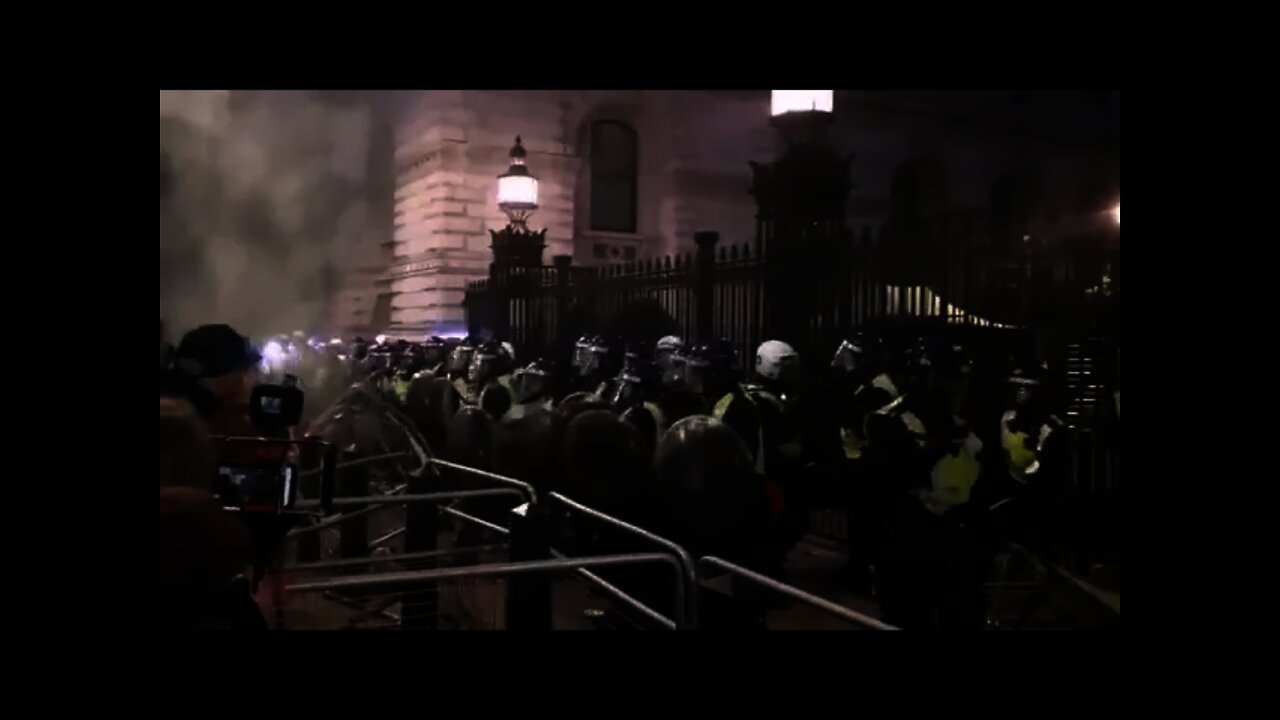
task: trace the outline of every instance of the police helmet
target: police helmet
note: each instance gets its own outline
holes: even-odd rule
[[[879,336],[863,331],[859,331],[852,334],[840,343],[831,362],[832,367],[848,372],[869,371],[881,360],[883,352],[882,344]]]
[[[1008,361],[1009,370],[1006,376],[1006,382],[1014,404],[1020,406],[1029,404],[1039,394],[1048,374],[1049,368],[1047,362],[1037,363],[1032,357],[1012,358]]]
[[[468,337],[452,348],[449,355],[448,368],[448,372],[453,375],[461,375],[467,372],[472,362],[472,358],[475,353],[476,347],[471,343],[471,339]]]
[[[614,407],[621,410],[643,400],[647,392],[651,389],[658,379],[658,368],[644,352],[629,352],[617,380],[611,402]]]
[[[572,361],[572,367],[580,371],[587,365],[589,357],[592,340],[591,336],[582,335],[575,343]]]
[[[554,373],[551,363],[545,359],[539,358],[528,365],[513,372],[512,385],[515,395],[515,403],[527,403],[541,398],[549,391]]]
[[[731,341],[723,339],[696,344],[689,352],[685,359],[684,378],[686,386],[695,392],[701,393],[709,390],[706,383],[726,382],[730,380],[736,368],[738,358]]]
[[[673,335],[669,335],[660,339],[655,346],[655,355],[660,356],[664,353],[678,353],[683,351],[685,345],[682,339]]]
[[[769,340],[761,344],[757,349],[755,363],[755,373],[763,378],[775,381],[782,379],[784,374],[791,376],[799,369],[799,356],[792,346],[784,342],[776,340]]]
[[[655,455],[655,481],[664,515],[672,525],[667,529],[677,540],[699,555],[726,552],[737,554],[761,534],[762,524],[767,522],[768,502],[762,479],[756,475],[750,452],[736,431],[722,422],[708,416],[696,415],[680,420],[663,434]]]
[[[596,335],[586,339],[585,353],[582,352],[582,340],[579,341],[578,352],[582,354],[574,356],[577,361],[580,357],[580,364],[577,365],[580,375],[589,375],[596,372],[609,372],[617,369],[615,346],[608,337],[601,335]]]
[[[484,381],[503,374],[507,372],[513,359],[507,349],[508,344],[492,340],[478,346],[474,351],[468,370],[468,381],[475,383]]]

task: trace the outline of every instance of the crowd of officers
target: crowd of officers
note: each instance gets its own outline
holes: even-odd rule
[[[715,554],[776,576],[804,534],[813,508],[844,508],[849,542],[848,581],[874,593],[888,622],[904,627],[981,627],[985,621],[984,583],[996,553],[1011,540],[1051,553],[1058,536],[1059,499],[1069,470],[1068,434],[1045,380],[1045,366],[1007,358],[975,360],[961,346],[941,337],[892,342],[862,331],[842,341],[827,362],[803,369],[797,351],[775,339],[760,344],[745,373],[731,341],[688,343],[672,335],[651,343],[625,343],[600,335],[579,338],[567,363],[544,357],[520,364],[511,343],[495,340],[427,338],[424,342],[273,339],[285,353],[251,353],[263,371],[298,375],[314,411],[358,382],[410,418],[434,453],[456,462],[526,480],[542,491],[553,490],[674,539],[696,556]],[[185,356],[181,345],[168,362],[180,367]]]

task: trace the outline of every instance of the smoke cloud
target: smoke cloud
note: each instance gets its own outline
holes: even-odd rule
[[[295,330],[326,332],[333,330],[328,311],[341,271],[372,245],[369,195],[371,146],[375,121],[368,98],[332,99],[310,92],[160,91],[161,194],[160,209],[160,314],[177,336],[198,324],[222,322],[252,336]]]

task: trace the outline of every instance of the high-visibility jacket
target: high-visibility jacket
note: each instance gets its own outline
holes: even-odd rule
[[[769,390],[761,386],[750,385],[745,388],[749,398],[756,402],[757,407],[768,407],[770,412],[775,413],[775,417],[785,422],[788,418],[786,401]],[[768,441],[775,443],[772,447],[779,455],[788,459],[799,459],[804,451],[799,431],[789,434],[785,442],[777,442],[777,438],[764,438]],[[763,431],[766,424],[762,415],[761,427]]]
[[[731,391],[720,398],[713,407],[712,416],[719,420],[725,421],[735,400],[740,398],[750,405],[755,415],[755,440],[753,444],[749,438],[744,438],[747,442],[749,447],[754,444],[755,471],[764,474],[765,468],[763,430],[756,407],[756,403],[749,392],[739,384],[737,392]]]
[[[1028,443],[1029,435],[1025,432],[1012,430],[1011,424],[1017,419],[1017,410],[1009,410],[1003,414],[1000,427],[1002,444],[1008,455],[1010,466],[1010,475],[1016,480],[1024,483],[1037,474],[1041,468],[1040,456],[1050,438],[1064,423],[1055,415],[1050,415],[1047,421],[1041,424],[1034,444]]]
[[[666,430],[667,426],[664,414],[659,406],[655,402],[646,400],[642,406],[650,413],[654,420],[656,425],[659,437]]]
[[[866,415],[854,419],[856,427],[840,427],[842,449],[846,458],[852,460],[860,459],[867,446]],[[888,396],[891,402],[900,398],[898,390],[887,374],[881,373],[874,378],[870,383],[860,386],[854,393],[854,397],[865,396],[873,390],[879,390]]]
[[[931,464],[928,484],[916,490],[916,496],[929,512],[942,515],[952,508],[967,503],[980,472],[978,456],[983,444],[972,432],[966,432],[964,439],[953,439],[949,450]],[[907,396],[898,396],[891,403],[873,413],[878,416],[896,416],[916,443],[917,450],[925,451],[929,438],[929,431],[920,418],[908,410],[902,409]],[[956,424],[963,428],[962,422],[957,417]]]

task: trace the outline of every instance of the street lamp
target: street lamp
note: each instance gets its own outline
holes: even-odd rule
[[[785,148],[775,160],[765,163],[749,162],[753,174],[750,192],[756,200],[757,222],[756,252],[763,262],[765,292],[770,298],[764,321],[766,335],[783,336],[805,326],[811,309],[794,290],[810,280],[815,264],[834,262],[836,250],[848,239],[844,227],[849,192],[852,156],[840,152],[823,138],[825,128],[833,123],[833,90],[773,90],[769,122],[785,140]],[[834,300],[830,307],[851,306],[851,297]]]
[[[831,113],[833,109],[833,90],[773,90],[771,100],[771,115],[775,117],[785,114],[800,112]]]
[[[509,153],[510,164],[506,172],[498,176],[498,205],[510,222],[500,231],[489,230],[492,238],[493,266],[490,277],[497,277],[515,268],[541,268],[546,230],[532,231],[527,227],[527,220],[538,207],[538,181],[526,165],[526,151],[519,135]]]
[[[818,140],[824,128],[832,123],[833,105],[833,91],[829,90],[772,90],[770,124],[779,130],[788,144],[811,144]]]
[[[522,144],[521,137],[517,136],[515,142],[509,153],[510,165],[506,173],[499,175],[498,192],[498,205],[507,216],[513,227],[527,231],[526,220],[538,207],[538,183],[536,177],[532,175],[525,164],[526,152]]]

